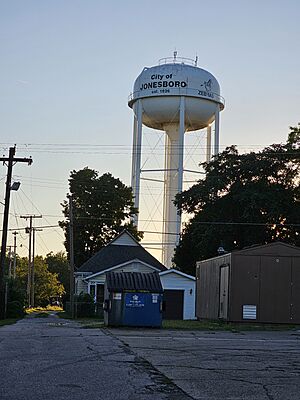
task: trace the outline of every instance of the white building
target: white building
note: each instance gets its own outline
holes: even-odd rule
[[[77,295],[81,293],[88,293],[92,295],[96,302],[102,303],[104,299],[104,285],[106,277],[106,273],[110,271],[119,272],[142,272],[144,273],[159,272],[164,290],[164,296],[166,307],[164,314],[165,319],[195,319],[195,278],[174,269],[169,270],[146,250],[125,230],[81,266],[75,273],[75,292]]]

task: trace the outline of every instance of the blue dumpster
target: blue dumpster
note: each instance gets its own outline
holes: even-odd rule
[[[104,321],[106,326],[124,326],[147,327],[161,327],[162,321],[162,312],[163,290],[161,283],[160,278],[158,273],[117,272],[111,272],[106,275],[104,310]]]

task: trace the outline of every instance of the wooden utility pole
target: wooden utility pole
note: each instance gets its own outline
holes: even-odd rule
[[[74,287],[74,257],[73,226],[73,202],[72,197],[73,196],[69,195],[69,252],[70,274],[70,305],[71,317],[74,318]]]
[[[31,303],[30,301],[31,307],[34,307],[35,299],[35,232],[38,231],[42,231],[42,229],[34,228],[32,228],[32,254],[31,273]]]
[[[0,317],[1,319],[5,318],[5,292],[4,277],[5,259],[6,255],[7,235],[8,228],[9,210],[10,197],[11,187],[12,173],[13,165],[18,162],[25,162],[30,166],[32,162],[32,158],[18,158],[14,157],[15,155],[16,147],[9,147],[9,157],[4,157],[0,158],[0,162],[3,162],[4,166],[7,163],[8,170],[7,171],[5,198],[4,212],[3,219],[2,242],[1,246],[0,263]]]
[[[8,278],[10,279],[12,275],[12,246],[6,246],[9,248],[8,257],[9,264],[8,269]]]
[[[27,294],[28,306],[30,307],[32,306],[31,301],[32,298],[31,293],[32,289],[31,288],[33,276],[32,278],[32,230],[33,232],[32,220],[36,218],[42,218],[42,215],[26,215],[24,216],[20,216],[20,218],[24,218],[25,220],[29,219],[29,227],[26,228],[26,233],[29,233],[29,243],[28,252],[29,250],[28,257],[28,267],[27,288]]]
[[[17,278],[16,277],[16,252],[17,246],[16,235],[19,233],[16,231],[13,232],[14,238],[14,252],[13,269],[13,279]]]

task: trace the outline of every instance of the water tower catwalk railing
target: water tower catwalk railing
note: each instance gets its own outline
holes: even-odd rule
[[[195,59],[194,59],[183,57],[179,57],[178,58],[177,53],[175,50],[173,57],[167,57],[159,59],[158,63],[159,65],[168,64],[176,64],[174,63],[180,64],[191,65],[196,67],[198,62],[198,58],[197,55]]]
[[[135,207],[139,208],[140,198],[141,164],[143,123],[149,127],[165,131],[165,151],[164,178],[163,225],[163,263],[170,268],[175,248],[179,242],[181,227],[181,216],[178,212],[173,202],[176,194],[182,191],[184,169],[183,165],[184,151],[184,136],[186,131],[198,130],[206,126],[207,132],[207,149],[206,160],[210,161],[212,150],[211,139],[212,133],[211,124],[214,120],[215,132],[213,150],[213,154],[217,154],[219,150],[219,112],[224,109],[225,102],[223,97],[216,91],[211,90],[213,85],[219,90],[218,83],[212,75],[200,68],[187,66],[177,60],[172,59],[172,63],[144,69],[136,82],[134,91],[129,97],[128,104],[134,112],[132,167],[132,184]],[[199,70],[204,77],[197,87],[189,87]],[[138,224],[138,216],[135,216],[135,223]],[[193,120],[197,126],[193,130]],[[171,71],[168,75],[165,71]],[[168,79],[173,76],[177,78]],[[161,73],[156,72],[161,69]]]
[[[201,97],[205,99],[212,100],[219,103],[220,104],[220,108],[221,112],[224,109],[225,105],[225,101],[224,97],[223,97],[217,93],[211,92],[209,98],[205,93],[207,92],[194,88],[178,88],[178,92],[174,93],[165,92],[169,96],[188,96],[197,98]],[[142,91],[138,90],[129,94],[128,99],[128,105],[131,107],[134,101],[140,98],[144,98],[143,97]]]

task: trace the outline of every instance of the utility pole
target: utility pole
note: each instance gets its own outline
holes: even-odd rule
[[[4,310],[5,310],[4,313],[5,317],[7,314],[8,296],[8,283],[6,280],[5,285],[5,293]],[[12,262],[11,255],[11,247],[13,246],[6,246],[9,248],[8,257],[9,264],[8,269],[8,277],[10,280],[11,276],[11,266]]]
[[[10,279],[12,275],[12,246],[6,246],[9,248],[8,257],[9,261],[8,274],[8,278]]]
[[[73,202],[72,195],[69,195],[69,251],[70,273],[70,299],[71,317],[74,318],[74,244],[73,239],[74,241],[73,234]]]
[[[42,229],[34,228],[32,228],[32,240],[33,238],[32,245],[32,264],[31,273],[31,301],[30,303],[32,307],[34,307],[35,291],[35,232],[38,231],[42,231]]]
[[[13,279],[16,279],[16,250],[17,246],[16,235],[19,233],[16,231],[13,232],[14,238],[14,252],[13,269]]]
[[[27,215],[23,216],[20,216],[20,218],[24,218],[25,220],[29,219],[29,227],[26,228],[26,233],[29,233],[29,244],[28,251],[29,249],[28,258],[28,268],[27,287],[27,292],[28,306],[30,307],[32,306],[31,301],[32,297],[31,296],[32,273],[32,230],[33,232],[32,220],[36,218],[42,218],[42,215]]]
[[[26,162],[29,166],[32,162],[32,158],[19,158],[15,157],[16,146],[9,148],[9,157],[4,157],[0,158],[0,162],[3,162],[4,166],[7,163],[8,168],[7,173],[4,210],[3,221],[2,239],[0,259],[0,319],[5,319],[5,300],[4,277],[4,270],[6,253],[7,237],[8,226],[10,197],[12,173],[13,165],[19,162]]]

